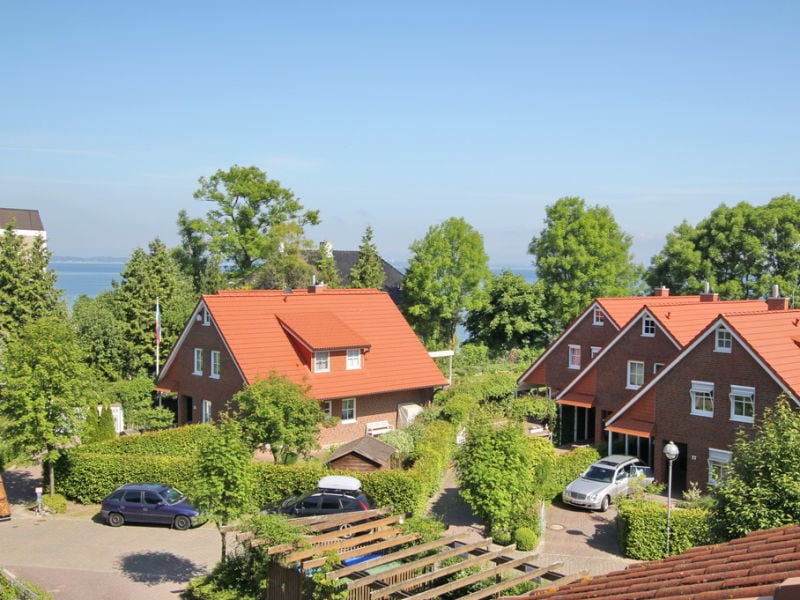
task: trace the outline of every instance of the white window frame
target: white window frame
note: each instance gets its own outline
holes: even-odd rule
[[[217,350],[212,350],[210,353],[210,373],[209,377],[219,379],[221,371],[221,352]]]
[[[347,398],[342,400],[341,411],[341,424],[349,424],[357,422],[356,403],[356,398]]]
[[[581,367],[581,346],[579,345],[570,344],[568,347],[568,369],[579,370]]]
[[[755,388],[750,386],[731,385],[731,391],[729,395],[731,406],[730,420],[745,423],[754,423],[755,409]],[[749,416],[744,414],[736,414],[737,403],[741,405],[743,408],[749,405],[751,414]],[[749,398],[749,402],[747,402],[746,398]],[[742,399],[740,402],[736,399]]]
[[[727,328],[720,326],[715,330],[715,352],[728,353],[732,352],[733,337],[731,332]]]
[[[604,312],[600,307],[595,307],[593,314],[593,326],[604,326],[605,324],[606,316]]]
[[[714,417],[714,383],[702,381],[692,380],[690,392],[691,404],[691,414],[697,416],[710,417]],[[711,405],[711,410],[704,408],[698,408],[697,403],[702,394],[703,398],[709,398]]]
[[[724,480],[732,457],[732,452],[713,448],[709,448],[709,454],[707,462],[708,466],[708,484],[713,486]]]
[[[591,357],[592,358],[593,358],[598,354],[599,354],[602,349],[602,347],[598,346],[591,346],[591,351],[590,349]]]
[[[645,365],[644,361],[629,360],[627,363],[627,382],[626,389],[638,389],[643,385],[644,381]]]
[[[329,418],[333,416],[333,405],[332,401],[328,400],[322,402],[322,407],[323,411],[326,415]]]
[[[212,404],[210,400],[201,400],[201,423],[210,423],[212,419],[211,418]]]
[[[641,337],[655,337],[656,331],[656,322],[652,317],[646,316],[642,320],[642,328]]]
[[[653,364],[653,374],[657,374],[664,366],[664,363],[657,362]]]
[[[314,372],[319,373],[330,372],[330,351],[315,351],[313,356],[314,364]]]
[[[346,362],[346,370],[356,370],[362,368],[362,354],[360,348],[353,349],[347,349]]]
[[[211,322],[210,314],[209,313],[208,309],[204,309],[203,312],[203,320],[202,322],[203,326],[210,326]]]
[[[203,361],[204,363],[203,348],[194,348],[194,368],[193,375],[203,375]]]

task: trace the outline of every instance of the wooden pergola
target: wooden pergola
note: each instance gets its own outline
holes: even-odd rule
[[[557,581],[559,585],[586,576],[585,572],[566,578],[555,571],[562,563],[554,563],[541,567],[533,563],[537,555],[517,553],[514,546],[496,547],[489,538],[465,542],[466,534],[445,536],[422,544],[418,534],[403,534],[401,527],[405,515],[390,515],[386,508],[318,517],[293,518],[293,523],[306,527],[310,532],[300,544],[272,546],[266,552],[275,559],[270,563],[269,586],[264,600],[300,600],[303,580],[326,563],[332,551],[342,563],[326,574],[327,581],[337,581],[348,590],[348,600],[412,599],[417,600],[433,599],[490,578],[495,580],[492,585],[458,598],[469,600],[501,597],[502,592],[521,583],[534,580],[541,584],[540,589]],[[239,540],[249,539],[252,546],[260,543],[249,534],[240,534]],[[471,573],[453,577],[468,569]]]

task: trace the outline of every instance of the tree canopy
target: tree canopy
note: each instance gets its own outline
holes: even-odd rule
[[[544,286],[544,303],[555,332],[570,322],[596,298],[629,295],[636,293],[641,269],[634,264],[631,253],[632,237],[622,231],[608,208],[599,206],[587,207],[584,199],[565,196],[546,208],[545,228],[530,243],[528,251],[533,257],[538,279]]]
[[[782,396],[773,408],[765,408],[762,419],[755,427],[755,435],[751,438],[741,431],[733,447],[730,465],[721,481],[711,492],[715,501],[712,511],[712,524],[718,535],[725,539],[741,537],[752,531],[800,523],[800,411],[791,407],[787,398]]]
[[[385,282],[386,276],[377,248],[373,240],[374,231],[372,227],[368,226],[363,234],[359,248],[359,256],[349,273],[350,277],[351,287],[356,288],[367,288],[382,289]]]
[[[292,245],[300,245],[302,250],[309,249],[304,234],[304,226],[319,224],[319,211],[306,210],[292,191],[281,186],[280,182],[268,178],[266,173],[254,166],[246,167],[234,165],[226,171],[220,170],[208,178],[204,177],[199,178],[200,186],[193,196],[200,201],[215,203],[216,207],[208,211],[205,219],[192,222],[189,226],[205,235],[211,252],[221,264],[231,264],[234,274],[241,278],[246,278],[262,264],[279,258],[281,251]]]
[[[410,247],[412,254],[402,286],[403,292],[403,310],[411,325],[428,348],[441,347],[453,348],[457,345],[456,328],[463,323],[466,311],[471,310],[476,306],[476,295],[491,274],[482,236],[462,218],[450,218],[442,223],[431,227],[423,239],[414,241]]]

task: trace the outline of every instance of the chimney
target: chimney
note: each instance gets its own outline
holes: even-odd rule
[[[772,296],[767,299],[767,306],[769,311],[780,310],[789,310],[789,299],[780,297],[779,287],[776,283],[772,288]]]
[[[653,293],[654,298],[655,297],[668,297],[670,294],[670,289],[662,285],[661,287],[655,289]]]
[[[318,282],[320,283],[315,283],[312,285],[308,287],[308,292],[311,293],[316,293],[318,294],[323,292],[327,287],[323,282]]]
[[[704,289],[702,294],[700,294],[700,302],[714,302],[718,301],[718,293],[710,293],[710,286],[707,280],[704,284]]]

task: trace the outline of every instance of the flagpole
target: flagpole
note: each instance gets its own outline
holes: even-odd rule
[[[158,378],[160,370],[160,342],[161,334],[160,311],[159,299],[157,296],[156,303],[156,307],[155,338],[156,345],[155,354],[155,370],[156,378]]]

